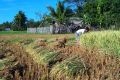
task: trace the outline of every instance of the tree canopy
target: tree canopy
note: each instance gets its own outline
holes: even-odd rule
[[[58,22],[59,23],[63,23],[67,21],[73,14],[73,12],[71,8],[69,6],[65,7],[64,2],[60,1],[57,3],[57,6],[55,10],[53,7],[49,6],[48,9],[50,12],[50,14],[53,19],[54,20]]]
[[[65,2],[73,4],[76,4],[77,6],[77,16],[83,18],[83,19],[85,23],[86,24],[90,24],[92,26],[99,26],[101,28],[110,28],[110,26],[115,25],[116,28],[120,27],[120,22],[119,24],[120,20],[120,0],[65,0]],[[80,3],[83,2],[82,4]],[[79,15],[82,14],[81,16]]]
[[[13,24],[14,22],[14,28],[12,29],[17,30],[26,30],[26,25],[25,24],[27,20],[27,18],[25,14],[23,13],[25,12],[19,11],[14,18]]]

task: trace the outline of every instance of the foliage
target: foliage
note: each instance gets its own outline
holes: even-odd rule
[[[119,28],[120,24],[119,25],[120,17],[120,7],[119,3],[120,5],[120,0],[64,0],[68,3],[74,4],[78,4],[75,9],[77,9],[77,16],[83,18],[85,24],[89,24],[94,27],[98,26],[100,28],[109,28],[114,25],[115,25],[115,28]],[[82,7],[84,9],[81,11],[79,11],[80,8],[78,7]],[[79,16],[79,14],[84,14],[81,16]],[[84,3],[80,5],[81,2],[82,2]]]
[[[72,8],[71,10],[69,6],[65,7],[64,2],[59,1],[57,4],[56,11],[53,7],[49,6],[48,9],[50,12],[51,17],[52,15],[53,20],[57,21],[58,24],[62,24],[66,22],[69,18],[70,17],[74,14],[73,13]]]
[[[39,27],[44,27],[49,26],[52,22],[53,20],[51,16],[46,14],[45,13],[42,17],[42,19],[41,19]]]
[[[28,28],[34,28],[39,27],[40,23],[39,21],[34,21],[34,19],[29,19],[31,20],[27,20],[26,25]]]
[[[12,28],[12,22],[7,22],[9,21],[5,22],[1,24],[0,25],[0,31],[6,30],[4,29],[6,28]]]
[[[19,11],[14,18],[13,24],[14,22],[13,30],[17,31],[22,30],[26,30],[27,28],[25,22],[26,24],[27,19],[24,13],[25,12]]]
[[[120,1],[118,0],[112,0],[114,1],[108,0],[93,0],[93,2],[87,2],[85,5],[85,14],[88,14],[87,18],[90,18],[89,22],[94,25],[95,24],[98,26],[100,26],[100,28],[103,27],[109,27],[107,26],[111,27],[109,26],[114,25],[117,27],[120,27],[116,24],[118,24],[118,21],[120,21],[119,17],[120,17],[119,13],[120,13],[119,7],[120,7],[118,4],[120,3]],[[94,16],[89,16],[92,14]],[[87,8],[87,12],[86,10]],[[93,21],[95,22],[92,22]]]
[[[0,25],[0,31],[5,31],[5,28],[10,28],[12,30],[16,31],[20,31],[27,30],[27,27],[33,27],[31,28],[38,27],[39,27],[40,23],[40,21],[34,21],[34,19],[27,20],[27,18],[24,13],[25,12],[19,11],[17,15],[16,13],[16,17],[15,15],[14,20],[15,21],[9,22],[8,21],[1,24]]]

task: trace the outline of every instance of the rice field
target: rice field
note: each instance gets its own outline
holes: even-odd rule
[[[81,45],[83,45],[89,47],[97,47],[105,51],[109,51],[107,52],[114,54],[118,56],[120,56],[120,31],[101,31],[99,32],[91,32],[87,34],[83,35],[82,36],[80,40]]]
[[[102,31],[100,32],[93,32],[87,33],[81,36],[80,41],[80,46],[76,45],[76,40],[75,42],[74,34],[59,34],[55,35],[49,34],[50,35],[44,34],[14,34],[10,35],[4,34],[0,34],[0,79],[5,80],[119,80],[120,78],[120,61],[119,54],[120,56],[119,50],[120,46],[119,37],[120,32],[118,31]]]

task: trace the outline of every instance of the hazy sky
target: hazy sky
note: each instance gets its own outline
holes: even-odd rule
[[[30,18],[37,20],[40,18],[36,15],[37,12],[38,14],[38,12],[43,14],[44,13],[49,13],[46,7],[48,6],[52,6],[55,7],[58,0],[0,0],[0,23],[7,21],[12,21],[17,12],[20,10],[24,11],[26,16],[29,18],[27,19],[32,19]]]

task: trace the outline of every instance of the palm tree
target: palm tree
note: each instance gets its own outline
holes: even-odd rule
[[[73,12],[71,8],[70,10],[70,6],[66,7],[65,8],[64,2],[59,1],[57,4],[57,6],[56,11],[53,7],[49,6],[48,9],[50,12],[50,14],[53,20],[55,20],[58,24],[59,25],[60,25],[67,22],[69,18],[73,15]]]

